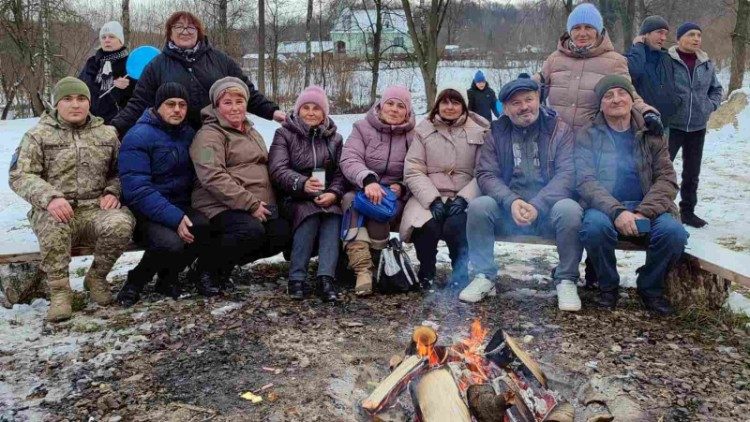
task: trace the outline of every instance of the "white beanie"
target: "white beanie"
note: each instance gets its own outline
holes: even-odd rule
[[[125,43],[123,27],[119,22],[115,21],[111,21],[104,24],[101,28],[99,34],[100,40],[105,34],[110,34],[114,36],[120,40],[124,45]]]

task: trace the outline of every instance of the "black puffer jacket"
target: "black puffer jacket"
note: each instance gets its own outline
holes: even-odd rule
[[[100,98],[101,93],[100,85],[96,80],[97,75],[104,64],[103,57],[105,53],[102,49],[98,49],[95,54],[89,58],[80,72],[79,77],[89,88],[91,95],[91,113],[104,119],[105,124],[109,124],[121,109],[124,109],[132,95],[137,81],[128,77],[130,83],[126,89],[113,88],[107,95]],[[113,79],[121,78],[127,74],[126,65],[127,56],[111,61]],[[127,48],[123,46],[121,49],[111,53],[117,53]]]
[[[487,84],[483,90],[479,90],[475,83],[473,83],[467,93],[469,104],[468,103],[469,110],[474,112],[485,118],[488,122],[492,122],[492,114],[499,118],[499,114],[496,107],[497,97],[493,89]]]
[[[209,89],[215,81],[227,76],[238,77],[246,83],[250,91],[247,110],[251,113],[270,120],[279,107],[256,90],[253,84],[235,61],[223,52],[213,48],[209,43],[207,37],[203,39],[201,49],[196,53],[194,62],[188,62],[178,53],[165,46],[160,54],[147,66],[137,84],[133,96],[126,106],[111,122],[121,135],[133,126],[146,108],[154,106],[156,90],[165,82],[177,82],[186,87],[190,96],[187,120],[193,128],[199,129],[202,125],[200,114],[201,109],[210,104]]]

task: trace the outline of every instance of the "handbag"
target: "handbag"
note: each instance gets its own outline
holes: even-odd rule
[[[380,204],[374,204],[368,199],[363,190],[357,191],[352,205],[358,213],[366,217],[382,223],[388,222],[395,217],[397,209],[397,196],[389,187],[380,185],[384,187],[385,194],[381,200]]]
[[[395,293],[404,293],[415,290],[421,290],[422,286],[419,284],[418,279],[408,256],[403,249],[402,244],[397,238],[391,238],[388,243],[385,249],[382,250],[375,281],[375,287],[379,292],[384,294]]]

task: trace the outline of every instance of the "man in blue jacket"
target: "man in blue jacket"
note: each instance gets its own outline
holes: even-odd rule
[[[674,93],[674,72],[671,59],[668,52],[664,47],[670,29],[666,20],[660,16],[655,15],[645,18],[640,28],[639,35],[633,40],[633,44],[626,54],[630,76],[637,93],[641,96],[646,103],[656,108],[660,112],[663,125],[667,127],[671,118],[676,112],[678,100]]]
[[[179,83],[168,82],[159,87],[155,96],[155,106],[144,111],[137,123],[128,131],[123,140],[118,161],[124,201],[137,218],[135,239],[145,247],[145,252],[139,264],[128,273],[127,280],[116,298],[121,305],[128,307],[136,303],[144,286],[159,272],[160,280],[156,290],[176,299],[180,294],[177,278],[179,272],[192,262],[205,246],[210,236],[208,218],[190,207],[195,173],[188,151],[196,131],[185,121],[188,110],[189,99],[187,90]],[[208,296],[219,294],[218,288],[212,286],[198,286],[201,293]]]
[[[670,157],[674,161],[678,152],[682,149],[683,170],[680,191],[680,216],[683,223],[698,228],[705,226],[706,222],[694,213],[697,202],[697,192],[707,123],[711,113],[718,109],[722,98],[722,88],[717,78],[715,65],[701,48],[702,40],[702,30],[696,23],[686,22],[677,29],[677,45],[670,48],[669,53],[674,65],[675,92],[680,100],[675,114],[669,123],[669,149]]]

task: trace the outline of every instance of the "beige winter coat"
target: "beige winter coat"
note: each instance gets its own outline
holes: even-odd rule
[[[615,51],[606,30],[597,43],[591,49],[587,55],[583,56],[570,50],[568,43],[570,36],[566,33],[559,39],[557,50],[550,55],[543,64],[541,72],[542,83],[548,86],[548,103],[560,116],[567,123],[576,131],[591,121],[599,109],[597,97],[593,89],[602,77],[613,74],[625,76],[630,80],[627,61],[624,56]],[[647,111],[659,112],[646,104],[636,93],[634,109],[641,114]]]
[[[432,218],[428,207],[438,196],[444,200],[458,196],[465,198],[468,202],[480,195],[479,189],[474,174],[476,156],[480,146],[484,143],[485,136],[489,128],[489,122],[477,114],[471,112],[449,127],[436,115],[435,122],[425,119],[415,127],[415,136],[406,156],[404,175],[404,182],[412,194],[405,208],[400,227],[400,236],[403,242],[411,242],[410,237],[413,229],[421,227]]]

